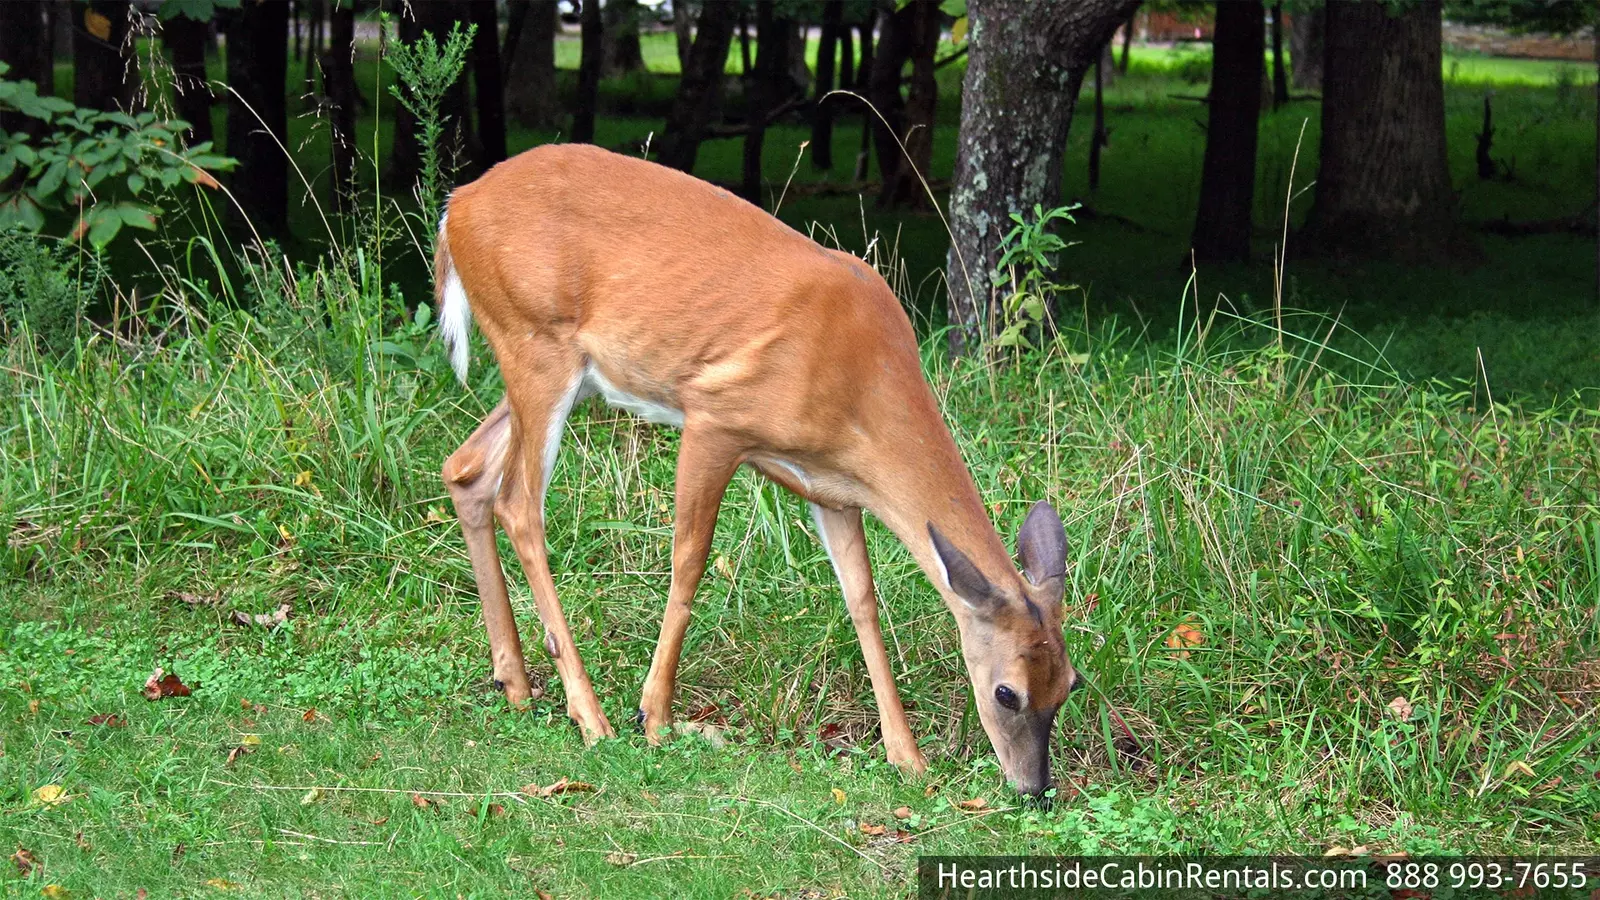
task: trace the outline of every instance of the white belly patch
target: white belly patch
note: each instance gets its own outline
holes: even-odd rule
[[[627,393],[608,380],[592,363],[585,367],[583,378],[585,394],[598,392],[608,405],[628,412],[647,421],[682,428],[684,423],[684,415],[682,411]]]

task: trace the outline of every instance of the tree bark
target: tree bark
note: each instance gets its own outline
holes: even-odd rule
[[[1291,51],[1292,85],[1297,90],[1321,92],[1323,80],[1325,14],[1322,5],[1294,13],[1290,22],[1290,47]]]
[[[39,48],[49,46],[45,5],[31,2],[0,3],[0,59],[10,67],[4,78],[13,81],[27,80],[33,82],[41,95],[53,93],[53,59],[47,54],[42,54]],[[33,118],[10,112],[0,112],[0,132],[27,131],[35,134],[42,123]]]
[[[477,122],[477,167],[484,171],[507,157],[504,90],[500,55],[498,19],[494,0],[469,0],[469,15],[476,28],[472,49],[471,61]]]
[[[1272,102],[1274,111],[1289,101],[1288,81],[1283,50],[1283,17],[1284,13],[1282,0],[1278,0],[1272,7],[1271,33],[1272,37],[1273,70],[1272,74],[1273,82]]]
[[[73,39],[75,81],[74,101],[77,106],[103,110],[132,109],[138,81],[132,63],[129,29],[130,3],[126,0],[92,0],[92,2],[73,5],[74,24]]]
[[[791,42],[790,38],[791,24],[775,15],[773,0],[758,0],[756,8],[757,22],[757,54],[753,76],[748,87],[748,120],[743,147],[741,193],[750,202],[761,204],[762,158],[764,147],[764,132],[778,106],[791,98],[787,90],[793,86],[789,76]]]
[[[932,151],[932,135],[937,98],[937,83],[933,72],[940,26],[937,0],[913,0],[890,17],[874,63],[872,75],[872,98],[889,123],[887,129],[880,125],[877,141],[880,168],[884,182],[877,201],[880,208],[905,206],[922,207],[928,202],[917,174],[929,171]],[[913,64],[908,96],[903,101],[900,94],[900,72],[907,59]]]
[[[513,0],[506,44],[507,72],[505,87],[507,113],[520,125],[531,128],[552,128],[558,123],[561,112],[556,80],[555,43],[559,20],[556,0]]]
[[[595,121],[599,85],[603,60],[603,43],[604,29],[599,0],[582,0],[581,15],[581,35],[582,45],[572,140],[577,143],[592,143],[594,139]]]
[[[676,0],[672,4],[673,27],[677,56],[681,73],[686,72],[689,64],[689,56],[693,40],[693,17],[686,0]]]
[[[286,85],[288,58],[289,9],[286,3],[244,3],[229,16],[226,47],[227,78],[229,83],[226,152],[240,161],[231,179],[233,195],[259,233],[282,236],[287,233],[288,181]]]
[[[329,46],[321,60],[324,90],[330,106],[331,208],[340,213],[353,212],[354,181],[356,150],[356,127],[359,99],[353,67],[354,43],[354,8],[350,2],[339,2],[329,15]]]
[[[869,11],[867,20],[860,25],[860,51],[852,88],[857,94],[870,99],[870,78],[875,66],[874,20],[878,17]],[[862,125],[860,141],[853,176],[856,182],[865,181],[868,176],[872,142],[878,123],[872,109],[862,103]]]
[[[322,51],[322,28],[326,13],[324,0],[307,0],[301,6],[306,18],[306,41],[303,78],[303,91],[310,93],[315,90],[316,80],[317,62]]]
[[[1132,11],[1130,11],[1122,27],[1123,38],[1119,66],[1119,73],[1125,76],[1128,72],[1130,64],[1131,46],[1136,23],[1137,7]]]
[[[173,69],[175,112],[191,125],[185,140],[191,145],[214,140],[213,125],[211,117],[214,100],[208,80],[205,57],[208,23],[180,14],[162,22],[162,38],[170,56]]]
[[[1320,173],[1304,236],[1313,246],[1338,254],[1437,262],[1449,257],[1454,233],[1455,198],[1450,182],[1445,140],[1440,0],[1409,0],[1396,15],[1388,10],[1394,4],[1332,3],[1326,9],[1326,48]]]
[[[812,136],[810,145],[813,167],[818,170],[830,170],[833,165],[832,149],[833,113],[838,101],[826,102],[824,98],[835,87],[836,61],[838,57],[844,7],[843,0],[828,0],[824,7],[817,59],[813,108]]]
[[[1138,0],[1058,0],[1046,4],[1024,0],[968,0],[969,46],[950,217],[954,239],[948,261],[950,339],[952,353],[975,351],[994,317],[996,302],[988,277],[996,266],[1001,238],[1010,227],[1010,213],[1059,206],[1063,154],[1077,96],[1086,72]]]
[[[1261,87],[1263,79],[1263,6],[1261,0],[1230,0],[1217,6],[1209,110],[1199,203],[1191,244],[1196,261],[1206,262],[1249,260]]]
[[[637,0],[606,0],[603,7],[603,73],[609,77],[645,70],[640,40],[640,25],[642,17],[642,10]]]
[[[720,105],[727,57],[739,13],[738,6],[732,3],[706,2],[701,7],[696,32],[659,147],[658,162],[692,174],[698,149]]]

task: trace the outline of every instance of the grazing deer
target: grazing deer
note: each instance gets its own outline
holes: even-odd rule
[[[454,192],[440,226],[435,272],[440,327],[457,375],[466,379],[469,325],[475,317],[503,371],[507,396],[442,468],[467,543],[489,635],[494,677],[516,706],[531,698],[525,664],[495,544],[494,522],[503,526],[530,580],[545,642],[567,693],[569,713],[590,740],[615,734],[598,702],[559,603],[548,563],[544,503],[566,417],[576,403],[597,392],[611,405],[681,429],[670,587],[661,631],[638,710],[652,744],[670,724],[679,657],[725,487],[743,463],[807,500],[857,632],[877,703],[889,761],[920,773],[927,766],[907,723],[882,639],[861,513],[870,509],[908,547],[955,617],[980,716],[1008,779],[1022,792],[1036,795],[1050,787],[1048,756],[1053,719],[1077,677],[1064,652],[1061,624],[1065,545],[1062,522],[1047,502],[1034,505],[1018,535],[1021,576],[992,525],[922,372],[913,328],[886,281],[859,259],[821,246],[728,192],[675,170],[587,145],[549,145],[525,152]]]

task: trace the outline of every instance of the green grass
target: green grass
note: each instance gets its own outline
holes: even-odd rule
[[[997,370],[925,360],[978,484],[1006,534],[1041,496],[1062,509],[1069,534],[1068,652],[1104,695],[1079,691],[1060,717],[1055,745],[1059,798],[1050,811],[1015,809],[970,707],[953,624],[904,551],[876,526],[869,532],[895,669],[932,768],[926,779],[903,779],[881,759],[870,689],[828,565],[796,500],[746,474],[729,491],[685,656],[679,714],[714,707],[726,747],[692,735],[654,751],[634,732],[587,750],[564,718],[561,686],[543,657],[533,657],[542,699],[519,715],[486,687],[486,648],[464,550],[437,477],[438,463],[500,395],[492,366],[462,393],[422,321],[408,321],[377,270],[327,262],[292,279],[250,268],[264,300],[251,314],[189,291],[190,328],[112,343],[102,333],[67,358],[38,357],[18,335],[6,345],[0,388],[18,400],[0,409],[0,609],[0,843],[30,850],[45,866],[26,880],[3,870],[7,890],[199,895],[217,878],[257,895],[338,894],[688,896],[906,895],[919,852],[1312,852],[1336,845],[1425,852],[1577,850],[1600,838],[1594,718],[1596,603],[1600,601],[1600,419],[1589,408],[1528,409],[1404,387],[1377,366],[1354,382],[1322,366],[1337,350],[1225,318],[1167,345],[1104,330],[1068,334],[1050,354]],[[574,414],[549,503],[553,570],[584,655],[612,721],[627,722],[648,664],[669,570],[673,435],[592,405]],[[156,665],[178,674],[195,692],[151,704],[138,691]],[[565,776],[597,790],[544,799],[517,792]],[[905,805],[910,844],[864,835]],[[284,603],[294,615],[277,631],[232,622]],[[534,622],[527,587],[513,578],[513,603],[526,630]],[[1118,745],[1107,702],[1143,745]],[[1328,323],[1290,317],[1291,332],[1320,336]],[[1180,625],[1203,635],[1191,649],[1168,646]],[[975,816],[952,805],[976,796],[997,811]],[[837,756],[816,739],[824,728],[849,746]],[[66,791],[59,806],[35,797],[48,784]],[[254,752],[227,759],[252,734]]]

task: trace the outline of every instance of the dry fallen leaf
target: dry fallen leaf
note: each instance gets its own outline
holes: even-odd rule
[[[172,592],[169,596],[192,607],[198,607],[214,605],[220,601],[220,594],[203,594],[192,592],[180,592]]]
[[[488,812],[490,816],[497,818],[503,817],[506,813],[505,807],[502,804],[494,803],[488,805]]]
[[[1187,648],[1203,645],[1205,641],[1204,633],[1200,631],[1196,623],[1191,620],[1178,625],[1165,641],[1165,646],[1177,652],[1173,655],[1179,659],[1188,659],[1190,654]]]
[[[1414,710],[1412,703],[1406,698],[1402,696],[1396,696],[1387,706],[1388,711],[1397,719],[1401,721],[1407,721],[1412,717]]]
[[[147,700],[155,701],[171,697],[185,697],[191,695],[191,688],[181,682],[177,675],[167,673],[158,666],[147,680],[143,688],[143,694]]]
[[[90,717],[86,724],[115,728],[125,727],[127,723],[123,717],[117,714],[98,714]]]
[[[318,802],[323,796],[323,791],[318,787],[313,787],[304,794],[300,801],[301,805],[309,805]]]
[[[424,796],[419,793],[412,793],[410,799],[414,807],[421,809],[427,809],[438,805],[438,801],[434,799]]]
[[[831,788],[830,790],[832,798],[836,804],[842,805],[847,801],[847,796],[845,792],[838,788]]]
[[[862,821],[859,825],[859,830],[864,834],[870,836],[880,836],[885,834],[888,830],[886,826],[879,824],[873,824]]]
[[[241,886],[237,883],[221,877],[217,877],[206,880],[205,884],[209,887],[219,890],[229,891],[236,890]]]
[[[544,798],[567,793],[589,793],[596,792],[597,788],[591,784],[579,781],[571,781],[564,777],[551,784],[543,787],[533,784],[523,788],[524,793]]]
[[[1502,776],[1502,780],[1507,780],[1515,773],[1519,773],[1529,777],[1537,777],[1536,772],[1524,761],[1519,760],[1511,763],[1507,766]]]
[[[916,840],[916,835],[910,832],[902,830],[896,830],[893,835],[897,843],[910,843]]]
[[[31,699],[28,704],[29,713],[33,715],[37,715],[40,705],[40,701],[37,699]]]
[[[893,810],[893,814],[896,819],[904,820],[908,818],[913,814],[910,808],[906,806],[902,806]]]
[[[71,896],[70,892],[65,888],[58,884],[48,884],[40,891],[43,896],[52,900],[62,900]]]
[[[11,860],[22,877],[28,877],[39,864],[38,860],[30,850],[18,846],[16,852],[11,856]]]
[[[252,615],[239,611],[234,612],[233,619],[236,624],[247,626],[253,625],[273,629],[278,627],[287,621],[292,608],[290,604],[282,603],[274,612]]]
[[[937,782],[931,782],[926,787],[924,791],[924,798],[932,798],[937,792],[939,786]]]
[[[35,801],[42,805],[52,807],[60,806],[69,799],[62,787],[57,784],[48,784],[35,789],[32,794]]]
[[[960,801],[956,805],[960,810],[971,812],[975,812],[983,810],[988,806],[986,799],[979,797]]]
[[[307,723],[311,723],[315,722],[319,715],[316,708],[313,707],[306,710],[302,715],[302,720]]]
[[[623,851],[614,851],[609,853],[605,857],[605,861],[610,864],[620,867],[626,867],[632,865],[637,859],[637,854],[630,853]]]

